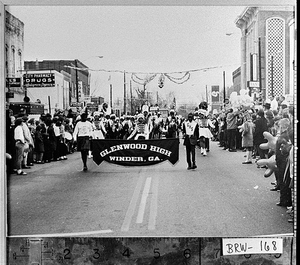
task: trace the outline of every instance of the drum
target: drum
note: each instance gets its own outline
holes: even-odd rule
[[[73,138],[72,134],[68,132],[65,132],[65,139],[71,141]]]

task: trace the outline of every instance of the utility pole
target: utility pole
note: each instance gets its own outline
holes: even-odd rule
[[[75,59],[75,80],[76,78],[75,82],[76,94],[76,101],[78,104],[79,100],[79,96],[78,83],[78,76],[77,63],[77,59]]]
[[[207,85],[206,86],[206,101],[208,104],[208,98]]]
[[[223,71],[223,94],[224,92],[223,96],[224,96],[223,102],[225,103],[226,99],[226,95],[225,82],[225,71]]]
[[[124,115],[126,115],[126,73],[124,70]]]
[[[111,111],[113,107],[112,102],[113,102],[112,99],[112,94],[113,96],[112,92],[113,88],[112,89],[112,84],[110,84],[110,103]]]
[[[130,79],[130,114],[132,114],[133,110],[133,105],[132,90],[132,82]]]

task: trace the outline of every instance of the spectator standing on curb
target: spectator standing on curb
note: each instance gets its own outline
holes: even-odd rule
[[[237,124],[237,117],[239,114],[239,112],[238,111],[234,111],[232,110],[234,109],[230,108],[226,117],[227,125],[228,144],[228,148],[230,152],[236,152],[236,142]]]
[[[22,123],[22,127],[26,143],[28,143],[29,147],[28,149],[26,148],[25,147],[24,154],[24,158],[22,164],[22,168],[28,169],[29,168],[30,168],[29,164],[32,165],[31,163],[33,162],[29,161],[28,160],[28,156],[31,157],[34,147],[34,142],[29,128],[27,124],[28,117],[25,114],[22,118],[23,122]]]
[[[253,137],[254,125],[252,121],[250,113],[246,112],[244,115],[244,123],[240,126],[240,130],[242,135],[242,144],[243,148],[246,148],[246,160],[241,164],[252,164],[252,157],[253,141]]]
[[[266,151],[260,148],[259,145],[268,141],[264,138],[263,132],[268,131],[267,122],[266,118],[265,118],[263,109],[259,109],[257,113],[257,117],[255,121],[255,129],[253,137],[255,148],[261,160],[266,158]]]
[[[278,177],[278,183],[280,190],[280,201],[276,204],[279,206],[283,206],[285,207],[292,206],[291,194],[290,185],[290,177],[287,177],[286,171],[288,163],[289,153],[291,145],[288,144],[289,140],[289,135],[288,131],[290,126],[290,122],[288,118],[284,118],[279,121],[279,133],[280,133],[276,142],[276,147],[275,151],[277,171]]]
[[[17,118],[15,121],[14,137],[15,143],[16,152],[15,161],[15,168],[17,172],[17,175],[28,175],[22,169],[22,163],[24,156],[24,151],[28,151],[29,147],[29,145],[26,141],[23,130],[23,122],[22,118]]]

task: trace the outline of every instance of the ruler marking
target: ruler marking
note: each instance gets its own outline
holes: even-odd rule
[[[137,184],[136,186],[132,197],[123,222],[121,229],[122,232],[127,232],[129,229],[132,218],[135,210],[138,199],[142,185],[143,179],[145,178],[140,177],[138,180]]]
[[[8,236],[8,238],[28,237],[66,237],[79,236],[90,235],[97,234],[112,233],[113,231],[109,229],[107,230],[92,231],[86,232],[82,232],[66,233],[48,234],[30,235],[22,235],[12,236]]]
[[[158,191],[159,181],[158,177],[155,177],[153,181],[152,192],[150,207],[150,214],[149,219],[148,230],[153,230],[155,229],[157,214],[157,209],[158,195]]]
[[[151,184],[151,177],[148,177],[146,180],[141,200],[137,217],[136,223],[142,223],[143,221],[144,212],[145,212],[146,203],[148,196]]]

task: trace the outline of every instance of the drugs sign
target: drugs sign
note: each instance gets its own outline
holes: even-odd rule
[[[55,77],[54,73],[43,73],[39,74],[24,74],[23,77],[23,82],[24,86],[29,87],[54,87],[55,85]]]

